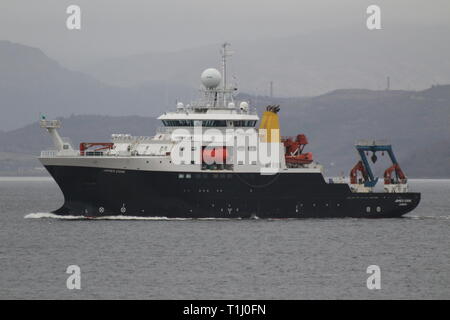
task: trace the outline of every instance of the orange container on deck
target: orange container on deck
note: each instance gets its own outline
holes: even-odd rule
[[[203,149],[202,154],[202,162],[208,164],[225,164],[227,161],[229,155],[228,151],[226,147],[207,147]]]

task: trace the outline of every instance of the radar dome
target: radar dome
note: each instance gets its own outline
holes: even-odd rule
[[[209,69],[204,70],[202,74],[201,75],[201,80],[203,85],[208,89],[212,89],[217,87],[220,83],[222,78],[220,73],[217,69],[213,68],[209,68]]]

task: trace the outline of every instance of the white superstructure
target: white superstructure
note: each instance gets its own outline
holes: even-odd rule
[[[174,111],[166,112],[158,117],[163,126],[159,128],[154,136],[132,136],[128,134],[113,134],[110,143],[87,143],[80,145],[80,150],[76,150],[69,144],[65,143],[56,130],[61,126],[59,121],[41,120],[41,126],[47,129],[53,137],[56,150],[45,151],[41,152],[41,160],[46,165],[90,166],[119,169],[169,171],[209,171],[223,170],[241,172],[251,172],[287,170],[284,154],[284,147],[282,142],[261,143],[261,136],[256,127],[259,118],[255,109],[251,107],[248,101],[236,101],[237,88],[227,83],[226,76],[227,58],[232,54],[228,49],[229,43],[224,43],[222,53],[222,75],[217,69],[207,68],[201,75],[202,87],[199,100],[186,104],[178,101]],[[225,146],[224,157],[228,157],[226,165],[205,165],[202,161],[205,147],[211,148]],[[322,167],[314,162],[288,169],[292,172],[322,172]],[[260,153],[261,146],[272,158],[271,164],[262,159]],[[180,159],[180,154],[190,150],[191,155],[189,160]],[[244,140],[244,144],[238,144]]]

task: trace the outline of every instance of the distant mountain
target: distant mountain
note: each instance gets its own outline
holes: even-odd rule
[[[191,97],[193,92],[191,88],[181,85],[176,86],[159,81],[145,82],[133,88],[124,88],[105,84],[85,74],[69,70],[47,56],[39,49],[6,41],[0,41],[0,110],[2,114],[0,118],[0,130],[5,131],[20,127],[38,119],[40,113],[55,117],[76,114],[141,115],[148,116],[159,114],[169,105],[174,105],[176,97]]]
[[[403,169],[409,177],[442,178],[450,178],[450,85],[432,87],[423,91],[376,91],[361,89],[336,90],[320,96],[309,98],[273,98],[240,94],[239,99],[249,100],[261,113],[266,105],[276,103],[281,105],[280,118],[282,135],[306,134],[310,143],[304,151],[313,151],[315,160],[324,165],[327,175],[334,176],[340,174],[342,170],[346,176],[358,158],[353,146],[357,139],[387,139],[393,144],[394,150]],[[112,133],[129,133],[135,135],[153,135],[156,128],[160,126],[159,121],[152,117],[140,117],[136,116],[118,117],[91,115],[64,117],[61,136],[69,136],[76,147],[80,141],[108,141]],[[41,150],[51,146],[51,140],[47,133],[35,123],[22,128],[0,134],[0,172],[31,174],[30,168],[39,167],[39,163],[31,155],[37,156]],[[379,161],[374,165],[376,174],[381,175],[388,165],[386,158],[379,155]]]
[[[365,28],[351,29],[319,30],[294,36],[271,39],[241,41],[233,42],[232,49],[235,53],[230,60],[229,74],[237,77],[237,84],[241,91],[256,94],[268,94],[270,81],[274,82],[274,91],[277,96],[314,96],[339,88],[369,88],[375,90],[385,89],[387,85],[387,77],[390,76],[391,88],[415,90],[426,88],[432,84],[443,83],[450,83],[450,42],[443,40],[448,38],[450,31],[448,27],[405,26],[399,27],[391,25],[382,30],[369,31]],[[199,74],[205,67],[220,67],[219,43],[211,45],[174,52],[149,53],[102,60],[86,66],[83,71],[109,84],[132,86],[147,81],[159,81],[163,79],[171,83],[197,87]]]
[[[418,92],[404,91],[337,90],[327,94],[301,101],[295,104],[287,104],[281,117],[285,119],[284,129],[289,133],[301,131],[307,133],[311,144],[308,148],[316,154],[316,158],[332,171],[337,173],[342,167],[347,174],[351,158],[351,163],[355,162],[356,156],[353,146],[357,139],[386,139],[391,142],[401,164],[409,176],[422,177],[450,177],[450,158],[449,154],[450,134],[450,99],[444,97],[450,93],[450,85],[445,85]],[[386,167],[381,157],[375,168],[380,176]]]

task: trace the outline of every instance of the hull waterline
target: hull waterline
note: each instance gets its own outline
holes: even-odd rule
[[[126,170],[114,171],[103,168],[60,166],[46,166],[64,194],[64,205],[53,213],[60,215],[66,215],[92,217],[117,216],[164,217],[173,218],[281,218],[341,218],[345,217],[364,218],[393,218],[400,217],[417,207],[420,201],[420,193],[353,193],[347,184],[328,184],[320,173],[307,173],[303,174],[281,173],[273,175],[263,175],[256,173],[215,172],[189,173],[154,171]]]

